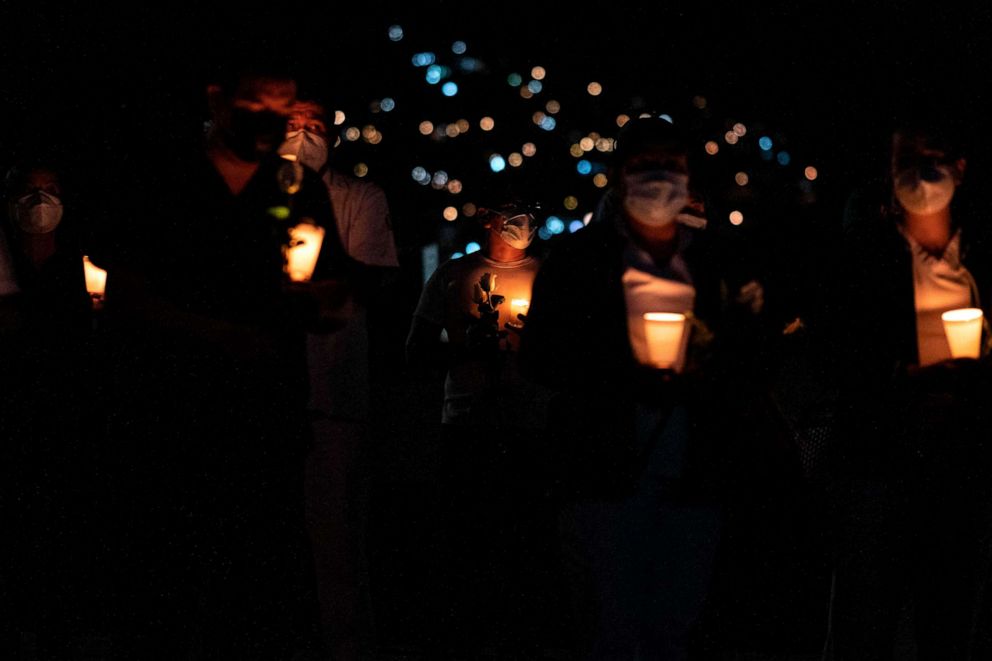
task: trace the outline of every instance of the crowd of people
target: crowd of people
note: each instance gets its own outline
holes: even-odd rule
[[[542,213],[531,192],[493,186],[476,216],[482,250],[443,262],[427,281],[410,319],[404,369],[445,374],[437,406],[440,447],[437,567],[428,658],[470,659],[483,647],[506,659],[545,659],[551,610],[569,612],[565,658],[611,660],[704,658],[697,637],[749,486],[741,468],[755,463],[754,448],[775,446],[799,456],[801,435],[780,354],[800,338],[817,383],[797,405],[816,412],[830,442],[802,479],[821,497],[831,566],[819,644],[828,659],[891,659],[898,640],[910,639],[919,659],[984,659],[992,655],[992,496],[989,485],[989,328],[980,326],[977,350],[963,356],[943,328],[942,313],[964,309],[992,310],[992,235],[966,193],[966,145],[943,123],[927,116],[893,126],[889,165],[877,189],[854,192],[839,228],[844,238],[818,310],[785,323],[765,309],[768,282],[734,268],[707,220],[706,199],[687,132],[666,116],[631,119],[618,135],[607,189],[589,225],[538,252],[533,244]],[[0,581],[3,657],[15,658],[28,633],[37,635],[43,658],[75,658],[72,630],[111,631],[107,659],[190,659],[375,658],[376,640],[368,552],[370,402],[376,309],[389,299],[402,275],[386,194],[379,186],[335,170],[326,106],[303,96],[289,73],[241,67],[219,74],[205,90],[210,114],[201,144],[128,176],[113,204],[91,210],[63,183],[57,157],[21,158],[4,179],[0,248],[0,411],[4,542]],[[315,261],[302,277],[286,267],[302,225],[323,229]],[[83,254],[107,273],[105,292],[86,291]],[[656,319],[678,329],[663,359]]]

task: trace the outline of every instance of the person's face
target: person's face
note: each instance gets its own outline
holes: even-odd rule
[[[958,185],[963,177],[965,165],[964,159],[954,159],[943,149],[929,143],[925,136],[904,136],[896,134],[893,141],[891,168],[894,195],[905,212],[924,216],[936,213],[948,207]]]
[[[683,210],[690,206],[689,171],[686,154],[658,147],[640,152],[627,159],[620,168],[619,191],[627,219],[639,227],[651,228],[655,234],[670,225]]]
[[[241,81],[231,97],[225,97],[221,91],[215,88],[211,90],[214,120],[225,143],[240,159],[252,161],[272,152],[281,144],[285,131],[285,127],[296,99],[296,84],[291,80],[281,80],[249,77]]]
[[[44,192],[57,197],[61,197],[61,188],[56,174],[50,170],[42,169],[35,169],[28,174],[25,180],[25,184],[23,190],[19,191],[18,197],[38,191]]]
[[[299,101],[291,107],[286,128],[287,132],[303,130],[317,134],[326,139],[327,133],[326,114],[323,107],[316,103],[305,101]]]

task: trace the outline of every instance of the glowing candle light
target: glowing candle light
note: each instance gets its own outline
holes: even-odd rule
[[[83,256],[83,262],[86,290],[90,294],[94,308],[99,309],[102,305],[104,298],[107,275],[107,271],[94,265],[90,260],[88,256]]]
[[[317,262],[325,232],[324,228],[308,223],[302,223],[289,229],[290,239],[289,245],[283,248],[286,263],[284,268],[293,282],[305,282],[310,280]]]
[[[529,299],[523,298],[515,298],[511,300],[511,313],[512,321],[517,321],[519,313],[520,314],[526,315],[529,309],[530,302]]]
[[[645,332],[647,341],[649,356],[652,366],[662,369],[672,369],[678,364],[683,346],[683,339],[685,324],[685,315],[678,313],[656,312],[644,313]]]
[[[944,312],[941,316],[945,332],[951,352],[952,358],[978,358],[980,354],[981,338],[983,323],[983,313],[981,309],[975,308],[965,308]]]

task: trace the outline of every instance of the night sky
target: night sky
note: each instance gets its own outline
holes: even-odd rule
[[[380,144],[345,141],[335,154],[337,166],[349,171],[359,164],[390,194],[400,243],[413,247],[436,240],[446,205],[461,210],[497,175],[517,182],[567,223],[592,209],[601,191],[591,181],[607,159],[593,149],[590,174],[579,174],[569,146],[591,132],[615,136],[617,114],[667,113],[691,126],[701,145],[712,138],[722,150],[707,163],[717,214],[743,205],[748,225],[775,213],[761,208],[771,197],[801,200],[816,215],[836,214],[849,188],[873,172],[890,117],[909,102],[960,118],[972,133],[974,171],[990,170],[984,162],[992,48],[992,5],[889,2],[798,3],[777,8],[771,3],[709,6],[705,3],[677,2],[627,8],[613,2],[582,11],[562,4],[433,2],[388,9],[357,6],[342,10],[340,3],[302,3],[259,10],[232,3],[158,7],[93,8],[79,2],[58,8],[30,3],[4,7],[2,48],[5,104],[1,160],[38,149],[58,152],[93,175],[94,164],[138,160],[196,140],[206,115],[202,88],[219,62],[250,53],[287,62],[300,73],[303,95],[318,96],[347,115],[340,131],[372,125],[383,134]],[[416,184],[410,173],[417,166],[464,183],[460,195]],[[537,155],[499,175],[490,172],[489,157],[519,152],[526,141],[535,143]],[[440,127],[466,118],[472,127],[468,134],[438,140],[421,135],[418,128],[425,119]],[[426,51],[452,72],[432,86],[410,58]],[[517,72],[526,86],[536,65],[546,70],[542,91],[524,100],[506,78]],[[533,119],[551,99],[560,103],[553,131],[542,130]],[[723,135],[740,121],[749,129],[738,145],[726,145]],[[396,102],[393,111],[373,113],[369,105],[388,97]],[[495,131],[481,132],[478,121],[486,115],[496,119]],[[460,86],[457,95],[446,98],[440,87],[449,80]],[[802,184],[806,166],[817,167],[818,180]],[[775,145],[766,155],[755,145],[766,135]],[[601,96],[589,96],[586,86],[594,81],[604,86]],[[735,184],[737,172],[749,174],[749,190]],[[388,28],[400,25],[404,38],[391,42]],[[475,58],[476,71],[461,70],[463,57]],[[450,49],[456,40],[466,43],[461,58]],[[575,210],[562,205],[567,195],[579,201]],[[461,240],[447,233],[450,252]],[[788,165],[779,165],[781,151],[787,152]]]

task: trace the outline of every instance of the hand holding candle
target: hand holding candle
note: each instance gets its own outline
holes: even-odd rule
[[[983,313],[981,309],[975,308],[955,309],[944,313],[941,316],[952,358],[980,358],[981,339],[983,324]]]
[[[290,241],[288,246],[284,247],[284,253],[286,261],[285,270],[293,282],[307,282],[312,277],[320,251],[325,231],[322,227],[308,223],[302,223],[289,229]]]

